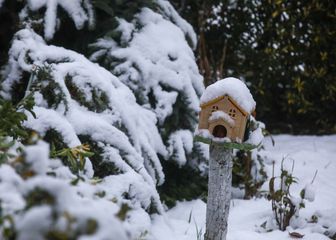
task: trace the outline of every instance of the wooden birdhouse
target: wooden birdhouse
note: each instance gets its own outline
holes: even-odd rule
[[[200,131],[205,130],[214,137],[219,138],[227,138],[234,142],[241,143],[243,140],[247,122],[251,113],[254,111],[256,105],[250,92],[246,85],[238,79],[234,78],[224,78],[207,87],[201,98],[201,111],[199,117],[199,123],[198,130]]]

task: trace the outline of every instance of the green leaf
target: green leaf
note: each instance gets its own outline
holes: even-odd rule
[[[275,191],[274,189],[274,185],[275,177],[272,177],[269,182],[269,191],[271,195],[273,195]]]
[[[121,221],[124,221],[126,218],[128,211],[132,209],[127,205],[128,204],[123,203],[119,211],[116,215]]]
[[[81,155],[84,157],[91,157],[95,155],[93,152],[83,152]]]
[[[300,196],[303,200],[305,196],[305,189],[302,189],[300,193]]]

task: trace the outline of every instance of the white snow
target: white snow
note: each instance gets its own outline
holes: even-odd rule
[[[39,141],[36,145],[30,146],[25,147],[25,152],[26,156],[25,156],[27,163],[31,165],[31,169],[36,173],[40,174],[41,175],[45,174],[47,171],[47,160],[49,157],[49,144],[46,143],[42,141]]]
[[[178,130],[171,134],[169,139],[168,141],[169,145],[168,150],[170,154],[174,159],[180,166],[184,165],[187,161],[187,160],[186,156],[192,152],[193,146],[193,134],[188,130]]]
[[[52,171],[56,176],[56,180],[64,185],[64,190],[48,189],[52,192],[58,192],[67,191],[74,198],[72,203],[68,203],[65,211],[69,211],[72,205],[79,205],[75,209],[71,209],[72,213],[78,216],[84,214],[86,219],[90,216],[97,220],[101,227],[96,239],[110,238],[105,236],[113,236],[115,231],[126,231],[135,239],[141,235],[140,231],[148,228],[148,221],[140,222],[133,224],[135,216],[145,216],[149,219],[148,209],[154,207],[160,213],[164,212],[155,185],[164,182],[164,177],[158,155],[166,156],[167,152],[156,125],[157,119],[154,113],[147,109],[138,105],[132,91],[108,71],[98,65],[91,62],[81,55],[63,48],[54,46],[48,46],[43,39],[31,30],[27,29],[20,31],[15,35],[10,53],[10,63],[3,72],[4,79],[0,95],[9,99],[12,85],[19,80],[23,71],[31,72],[32,64],[42,66],[45,61],[49,61],[52,79],[61,88],[55,92],[63,95],[64,99],[54,109],[47,106],[47,102],[39,92],[34,94],[36,105],[34,109],[37,119],[30,115],[24,125],[35,130],[43,136],[48,130],[52,129],[59,133],[67,147],[74,147],[82,144],[78,135],[88,135],[93,141],[97,142],[102,150],[102,161],[113,163],[119,173],[115,175],[104,178],[102,182],[93,187],[87,180],[78,186],[72,187],[68,184],[76,177],[59,160],[41,161],[48,158],[48,151],[42,151],[38,155],[38,149],[32,146],[27,149],[27,160],[32,164],[31,169],[35,171],[40,179],[37,185],[43,187],[49,187],[55,179],[44,175],[46,171]],[[107,109],[99,113],[82,105],[74,98],[65,82],[65,76],[71,77],[71,81],[83,94],[86,101],[90,102],[92,98],[92,89],[105,94],[107,99]],[[17,193],[17,187],[5,194],[0,194],[0,198],[5,204],[7,213],[23,206],[22,196]],[[129,222],[115,223],[116,219],[114,215],[123,202],[128,204],[132,209]],[[83,179],[90,179],[93,175],[91,161],[87,160]],[[190,152],[191,138],[184,137],[184,151]],[[105,192],[105,196],[95,204],[97,196],[93,195],[98,189]],[[0,189],[5,191],[10,188],[12,184],[0,183]],[[36,216],[41,214],[47,218],[48,211],[42,212],[37,211]],[[22,222],[22,231],[24,232],[29,221]],[[26,189],[29,181],[19,188]],[[117,228],[109,229],[109,224],[113,224]],[[112,204],[111,199],[117,199],[117,204]],[[39,239],[32,235],[30,239]],[[126,201],[125,194],[128,196]],[[26,219],[25,215],[22,220]]]
[[[147,207],[152,202],[151,187],[143,179],[140,175],[133,174],[129,173],[121,176],[111,176],[98,183],[88,179],[81,180],[76,184],[71,186],[70,181],[75,179],[75,176],[71,174],[52,177],[48,176],[41,170],[46,169],[50,170],[58,165],[60,170],[61,163],[54,159],[50,159],[45,155],[49,150],[49,145],[41,141],[35,145],[23,147],[24,157],[23,161],[27,164],[28,170],[36,170],[37,164],[43,161],[43,165],[40,171],[35,171],[36,174],[24,180],[15,172],[14,167],[4,163],[0,167],[0,198],[3,217],[8,214],[12,214],[18,234],[17,239],[28,240],[44,239],[43,235],[50,231],[55,230],[71,234],[77,231],[87,232],[86,225],[88,220],[93,220],[97,222],[97,230],[91,235],[85,235],[77,239],[110,239],[121,240],[130,238],[135,239],[137,238],[150,227],[150,219],[148,213],[141,209]],[[52,201],[43,203],[32,206],[27,205],[26,197],[38,189],[46,192],[52,197]],[[126,203],[133,207],[129,214],[130,222],[121,222],[116,216],[122,203]],[[122,200],[122,196],[127,191],[130,195],[129,200]],[[98,197],[96,194],[100,192],[106,192],[106,196]],[[1,233],[6,224],[0,226]],[[136,221],[135,217],[141,218],[141,221]],[[35,164],[31,165],[33,159],[36,160]],[[144,190],[139,194],[139,189]]]
[[[258,128],[256,129],[250,133],[249,139],[246,142],[251,144],[257,146],[261,143],[262,143],[262,142],[264,138],[264,134],[263,136],[262,129],[260,128]]]
[[[314,184],[307,184],[304,189],[304,198],[311,202],[313,202],[315,199],[315,189],[313,185]]]
[[[241,108],[250,114],[255,108],[256,104],[250,92],[245,83],[238,79],[233,77],[229,77],[218,81],[213,84],[209,85],[204,92],[200,100],[202,104],[206,103],[221,96],[228,95],[238,103]]]
[[[190,40],[193,48],[195,49],[197,44],[197,38],[192,26],[184,19],[182,18],[168,0],[157,0],[157,4],[159,5],[162,10],[162,13],[166,19],[171,21],[182,30],[186,37],[186,38]]]
[[[253,116],[250,116],[250,123],[252,126],[249,132],[249,134],[248,138],[245,142],[253,145],[258,146],[263,142],[264,136],[263,131],[265,128],[265,124],[256,120]]]
[[[197,135],[202,137],[211,139],[213,137],[211,133],[210,133],[208,129],[196,129],[194,135],[197,136]]]
[[[299,197],[300,190],[304,188],[310,188],[316,170],[319,170],[313,185],[315,192],[315,201],[306,203],[306,208],[300,210],[300,227],[295,229],[290,226],[287,230],[283,232],[276,230],[269,232],[262,231],[260,225],[272,216],[271,203],[264,198],[247,200],[239,199],[232,199],[229,220],[229,228],[227,240],[277,240],[290,239],[288,232],[298,232],[305,235],[303,239],[310,240],[328,240],[329,238],[322,233],[328,232],[330,237],[336,232],[336,208],[335,204],[336,194],[336,174],[336,163],[335,158],[336,150],[335,146],[336,140],[336,135],[319,137],[315,136],[297,136],[281,135],[274,136],[275,146],[273,146],[269,137],[265,139],[265,149],[259,153],[265,156],[269,159],[265,162],[268,175],[270,177],[272,173],[272,162],[275,162],[275,175],[279,175],[281,162],[284,157],[295,160],[294,176],[298,178],[300,182],[291,186],[291,192]],[[181,202],[167,213],[167,218],[155,217],[152,231],[156,239],[165,240],[177,239],[180,240],[189,240],[202,239],[205,231],[205,217],[206,205],[201,199],[188,202]],[[317,223],[308,223],[312,215],[315,215],[319,218]],[[261,189],[268,190],[268,182],[267,181]],[[312,196],[313,192],[309,189],[307,194]],[[291,160],[287,164],[291,166]],[[166,227],[168,222],[170,227]]]
[[[23,198],[19,192],[18,193],[18,188],[22,183],[23,181],[19,175],[15,172],[13,168],[8,165],[1,165],[0,168],[0,196],[2,207],[9,213],[13,213],[21,209],[25,206],[25,202]]]
[[[94,26],[94,15],[92,6],[90,0],[37,0],[28,0],[26,7],[23,8],[23,12],[21,14],[21,18],[28,16],[29,11],[38,11],[42,8],[46,8],[44,16],[44,37],[48,40],[52,39],[55,33],[57,26],[59,20],[57,14],[58,8],[61,7],[69,16],[73,21],[77,29],[82,29],[87,21],[90,28]]]
[[[117,29],[121,34],[121,44],[109,38],[99,39],[96,43],[91,46],[96,50],[91,57],[92,61],[102,62],[110,68],[111,72],[133,91],[138,103],[145,108],[154,112],[160,128],[165,128],[165,122],[174,112],[178,106],[177,102],[184,106],[182,108],[190,114],[182,120],[188,123],[184,125],[197,126],[196,117],[199,110],[199,98],[204,88],[202,81],[202,77],[199,73],[195,58],[193,52],[186,39],[186,35],[191,35],[195,38],[194,34],[190,25],[180,18],[168,1],[159,0],[158,3],[162,12],[158,13],[148,8],[143,8],[139,14],[137,14],[133,20],[129,22],[124,19],[118,19],[119,25]],[[179,164],[185,163],[190,149],[189,145],[192,129],[175,129],[179,132],[189,131],[190,134],[183,133],[183,135],[177,136],[177,133],[173,132],[167,138],[166,144],[169,151],[168,158],[177,159]]]
[[[111,39],[101,39],[96,43],[91,45],[101,50],[94,53],[90,59],[97,60],[105,57],[119,60],[111,71],[124,83],[132,89],[136,95],[138,93],[145,103],[149,103],[148,95],[152,90],[156,103],[155,112],[160,122],[162,122],[171,114],[179,92],[183,92],[190,109],[195,112],[199,110],[199,97],[203,89],[202,78],[198,71],[194,56],[192,51],[185,39],[184,35],[180,28],[148,8],[144,8],[137,16],[133,22],[129,23],[124,20],[119,20],[120,24],[118,28],[122,35],[122,39],[126,40],[126,47],[119,46]],[[135,31],[135,25],[139,25],[144,26],[139,30]],[[165,1],[160,1],[166,4]]]
[[[155,181],[162,183],[164,178],[157,154],[166,155],[166,151],[156,126],[156,119],[154,114],[136,104],[134,96],[131,91],[109,72],[95,64],[90,62],[81,55],[65,49],[53,46],[47,46],[41,38],[30,30],[21,30],[17,35],[10,52],[13,59],[17,56],[24,56],[29,50],[29,56],[34,60],[34,64],[41,66],[46,59],[52,62],[67,59],[72,60],[62,62],[58,64],[52,64],[53,72],[56,81],[62,88],[66,97],[67,106],[62,105],[56,110],[48,109],[44,108],[45,103],[38,98],[37,106],[40,102],[43,107],[36,106],[34,110],[39,118],[35,119],[30,117],[26,125],[38,131],[42,134],[48,129],[52,128],[60,132],[67,144],[72,147],[80,144],[77,134],[91,134],[94,139],[98,141],[102,141],[118,148],[123,151],[130,153],[126,160],[137,169],[142,169],[139,165],[144,163],[144,161],[151,161],[151,164],[145,163],[150,169],[147,169]],[[85,96],[90,99],[89,94],[93,87],[107,94],[110,102],[111,109],[99,114],[89,111],[83,107],[78,105],[71,96],[64,82],[65,75],[72,76],[72,80],[79,88],[83,93],[87,93]],[[2,95],[6,96],[10,90],[12,85],[16,80],[16,75],[24,70],[30,70],[32,67],[25,62],[17,62],[13,60],[10,66],[5,70],[7,77],[2,84],[3,88]],[[122,124],[127,128],[127,135],[114,126]],[[147,157],[143,159],[141,155],[144,152]],[[92,121],[87,121],[88,117]]]
[[[217,120],[218,119],[222,119],[229,123],[229,125],[233,127],[235,125],[234,123],[234,119],[231,117],[226,113],[222,111],[216,111],[212,112],[212,113],[209,118],[209,121]]]
[[[14,172],[14,167],[5,165],[0,167],[0,187],[6,194],[0,193],[1,207],[4,207],[4,214],[14,214],[18,232],[18,239],[42,239],[48,229],[71,232],[74,229],[85,229],[86,220],[93,219],[98,222],[98,230],[91,236],[81,236],[81,239],[154,239],[150,229],[152,224],[150,212],[155,211],[163,218],[164,212],[156,187],[165,180],[159,157],[166,158],[170,153],[181,166],[187,162],[187,155],[193,154],[193,137],[190,129],[178,129],[168,136],[164,145],[158,128],[173,112],[177,99],[184,104],[191,116],[190,125],[196,124],[196,118],[199,107],[199,98],[204,88],[191,47],[196,47],[196,35],[191,26],[181,18],[168,1],[158,0],[155,10],[144,8],[129,22],[118,18],[122,41],[120,45],[108,39],[102,39],[95,45],[102,47],[91,57],[94,59],[105,54],[116,59],[127,59],[118,63],[112,73],[89,60],[81,54],[59,47],[48,45],[45,40],[51,40],[62,23],[59,14],[61,8],[73,21],[77,29],[94,25],[94,15],[90,0],[27,0],[19,16],[24,29],[15,34],[9,54],[9,64],[0,72],[4,79],[1,83],[0,95],[7,99],[11,98],[13,84],[23,80],[22,74],[31,74],[34,67],[43,68],[47,65],[51,78],[39,79],[37,88],[52,85],[54,97],[60,100],[50,106],[50,102],[40,89],[34,92],[36,118],[29,114],[24,126],[37,131],[42,138],[48,131],[52,130],[58,133],[64,144],[69,148],[81,145],[83,136],[93,141],[102,152],[100,156],[103,163],[111,163],[116,170],[108,176],[95,180],[91,159],[86,159],[84,171],[79,173],[77,177],[60,159],[49,159],[49,146],[41,140],[35,145],[24,149],[26,169],[33,176],[23,177]],[[38,189],[48,192],[56,200],[51,205],[44,204],[27,208],[27,195]],[[95,101],[95,95],[102,97],[104,93],[105,109],[91,109],[90,104]],[[125,221],[122,222],[115,216],[123,204],[127,204],[131,209],[127,214]],[[42,27],[44,31],[43,37],[34,32],[32,25]],[[152,108],[147,98],[153,93],[156,108]],[[72,228],[68,231],[69,217],[76,220]],[[138,102],[138,92],[143,91],[139,95],[145,98]],[[40,224],[36,219],[48,219]],[[38,12],[38,18],[34,15]]]

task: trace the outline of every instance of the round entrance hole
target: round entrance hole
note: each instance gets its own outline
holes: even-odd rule
[[[213,129],[213,133],[212,133],[214,137],[221,138],[223,138],[227,136],[227,130],[224,126],[220,125],[218,125]]]

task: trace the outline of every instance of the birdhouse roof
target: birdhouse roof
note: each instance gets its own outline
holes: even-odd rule
[[[220,100],[222,96],[228,95],[241,109],[248,113],[252,113],[254,111],[256,104],[250,92],[245,83],[236,78],[230,77],[218,81],[213,84],[208,86],[201,97],[200,101],[201,103],[201,107],[208,105],[209,102],[215,102]]]

